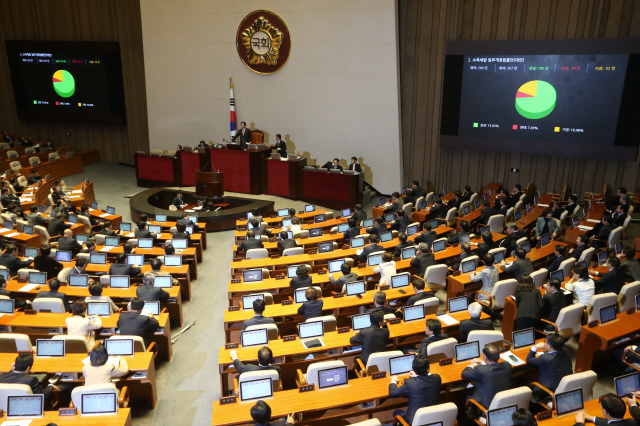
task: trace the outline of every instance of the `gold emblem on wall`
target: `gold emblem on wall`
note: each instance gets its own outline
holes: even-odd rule
[[[246,16],[241,23],[237,32],[237,48],[239,56],[245,65],[254,72],[261,74],[272,74],[280,70],[288,60],[291,48],[291,39],[288,28],[282,19],[274,13],[266,10],[257,10]]]

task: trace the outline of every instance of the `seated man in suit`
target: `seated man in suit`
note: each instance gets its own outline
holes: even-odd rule
[[[451,200],[447,202],[447,206],[449,209],[454,208],[458,209],[458,211],[460,210],[460,206],[465,200],[461,198],[461,194],[460,191],[455,191],[454,194],[454,198]]]
[[[287,149],[286,142],[281,139],[281,134],[276,134],[275,139],[276,142],[273,148],[281,157],[282,158],[287,158]]]
[[[443,202],[441,198],[439,198],[434,201],[434,205],[429,208],[429,211],[433,218],[438,219],[445,219],[447,213],[449,209],[449,208],[443,205]]]
[[[341,292],[346,283],[354,282],[358,280],[358,274],[351,272],[351,266],[346,262],[341,265],[341,272],[343,275],[336,280],[333,276],[333,274],[329,274],[329,279],[332,284],[339,287]]]
[[[477,246],[476,254],[483,262],[490,249],[491,250],[497,247],[493,240],[493,233],[486,231],[481,234],[483,242],[479,243],[470,242],[469,244],[473,246]]]
[[[69,202],[68,197],[64,197],[64,196],[61,192],[62,188],[61,187],[57,185],[53,187],[53,192],[51,193],[53,202],[55,204],[58,200],[63,200]]]
[[[591,422],[595,424],[595,426],[606,426],[614,423],[617,426],[636,426],[636,421],[632,418],[624,418],[627,408],[624,401],[618,396],[610,393],[600,397],[600,405],[604,418],[589,415],[582,411],[575,415],[576,422],[574,426],[584,426],[585,421]]]
[[[625,284],[625,273],[621,268],[621,262],[619,258],[614,256],[607,258],[606,267],[610,270],[606,273],[602,273],[591,269],[590,274],[601,277],[596,283],[595,281],[597,290],[602,290],[603,293],[614,293],[618,295]]]
[[[185,239],[190,241],[191,240],[191,236],[186,230],[186,225],[182,222],[177,222],[176,225],[176,231],[172,233],[172,238],[175,239]]]
[[[450,245],[454,244],[459,242],[460,237],[463,235],[468,235],[472,233],[471,228],[470,230],[469,222],[466,220],[462,220],[461,222],[460,220],[460,225],[461,231],[449,237],[447,243]]]
[[[264,317],[263,314],[266,306],[264,300],[260,299],[253,300],[253,306],[254,316],[250,319],[244,321],[243,324],[242,330],[244,330],[248,327],[253,325],[264,324],[276,324],[273,318]]]
[[[515,184],[513,189],[512,191],[511,198],[514,200],[513,205],[515,205],[519,200],[520,202],[520,197],[523,195],[522,188],[521,184],[517,183],[518,184]]]
[[[295,420],[294,413],[289,414],[286,418],[286,421],[282,421],[270,422],[271,416],[271,409],[268,404],[261,400],[258,400],[252,408],[251,406],[250,413],[252,418],[256,426],[292,426],[295,424]]]
[[[139,336],[143,338],[146,346],[149,346],[151,342],[151,338],[156,330],[160,327],[157,319],[150,313],[147,315],[142,315],[145,302],[141,299],[136,297],[131,300],[131,311],[121,313],[117,322],[117,327],[120,328],[120,335],[126,335]]]
[[[362,221],[363,220],[367,218],[367,212],[363,210],[363,206],[360,204],[356,204],[354,207],[354,212],[351,217],[355,220],[355,225],[360,226]]]
[[[360,306],[358,311],[362,314],[366,313],[370,313],[374,311],[380,311],[384,314],[394,314],[396,309],[386,306],[386,293],[383,291],[376,291],[373,298],[374,302],[374,308],[368,308],[365,306]]]
[[[548,209],[544,212],[542,217],[537,218],[536,223],[534,230],[534,235],[531,240],[532,247],[536,245],[540,239],[540,236],[546,234],[550,235],[551,239],[555,239],[558,231],[559,231],[559,227],[556,221],[552,216],[554,210]]]
[[[426,319],[425,332],[426,337],[422,339],[420,347],[417,352],[414,350],[406,351],[406,353],[416,353],[421,356],[427,356],[427,349],[430,344],[449,338],[447,334],[441,332],[441,322],[437,319]]]
[[[258,371],[273,370],[277,371],[279,376],[281,375],[281,370],[279,366],[273,364],[273,355],[271,350],[268,346],[264,346],[258,350],[258,365],[252,364],[243,364],[238,358],[235,351],[231,351],[230,357],[233,361],[233,364],[239,374],[247,372]]]
[[[197,223],[192,221],[189,216],[189,212],[183,212],[181,218],[177,220],[177,223],[180,222],[184,223],[186,227],[191,226],[193,227],[193,232],[197,232],[200,229]]]
[[[21,260],[18,256],[18,247],[13,244],[7,244],[4,253],[0,257],[0,265],[4,266],[10,270],[10,276],[16,276],[19,269],[25,268],[32,264],[33,259],[29,258],[25,258],[25,260]]]
[[[419,207],[415,205],[417,200],[412,190],[410,189],[406,189],[405,191],[404,204],[412,203],[414,208],[415,208]]]
[[[72,257],[75,257],[80,250],[82,250],[82,245],[74,238],[72,229],[65,229],[63,235],[63,237],[58,240],[58,250],[63,251],[72,251]]]
[[[521,231],[518,230],[518,225],[514,222],[512,222],[507,225],[507,232],[508,236],[500,243],[499,247],[503,247],[506,248],[507,252],[506,256],[508,257],[512,254],[510,253],[517,248],[517,241],[521,238],[525,237],[525,234]]]
[[[90,206],[86,204],[85,204],[81,206],[81,211],[79,214],[79,216],[87,217],[89,219],[91,226],[94,226],[98,224],[98,220],[92,216],[89,212],[89,208]],[[142,217],[141,215],[141,219],[142,221]]]
[[[607,243],[610,235],[614,228],[612,225],[612,218],[608,215],[604,215],[602,219],[602,225],[600,228],[598,233],[590,236],[591,243],[591,247],[598,248],[602,248],[607,247]],[[595,226],[594,229],[595,232]]]
[[[70,304],[66,297],[66,294],[58,291],[60,287],[60,282],[56,277],[48,281],[49,291],[41,291],[37,294],[36,299],[41,298],[57,298],[63,301],[64,307],[66,312],[70,312]]]
[[[108,220],[106,220],[103,224],[103,229],[96,234],[98,234],[108,236],[117,236],[119,231],[116,231],[112,230],[112,221]]]
[[[413,195],[417,201],[418,198],[425,196],[424,191],[420,186],[420,185],[419,181],[415,180],[413,180],[411,184],[411,188]]]
[[[414,275],[411,279],[411,283],[413,286],[415,294],[409,297],[405,306],[413,306],[417,302],[424,299],[435,297],[434,293],[430,290],[425,292],[426,282],[421,278]],[[398,308],[397,312],[402,312],[402,310]]]
[[[96,249],[96,244],[95,239],[91,238],[90,237],[85,244],[86,248],[84,248],[78,253],[90,253],[88,254],[95,253],[99,253]]]
[[[379,237],[380,233],[387,232],[388,229],[383,217],[379,216],[375,218],[375,222],[374,226],[367,228],[366,227],[366,232],[371,235],[375,234]]]
[[[474,255],[471,250],[471,245],[468,243],[464,243],[460,245],[461,250],[461,254],[457,258],[453,264],[450,273],[452,273],[460,269],[460,265],[463,260],[470,257],[474,256]]]
[[[47,220],[51,220],[50,216],[44,217],[39,214],[37,205],[33,205],[30,207],[30,211],[27,215],[27,219],[28,225],[33,226],[43,226],[48,227]]]
[[[360,227],[356,225],[356,219],[355,221],[353,214],[347,221],[348,226],[349,224],[349,229],[346,230],[343,234],[343,238],[345,238],[349,243],[351,239],[356,237],[360,235],[361,231]]]
[[[628,215],[629,206],[630,205],[627,204],[623,205],[619,205],[616,209],[612,216],[613,223],[612,224],[613,227],[623,226],[626,219]]]
[[[32,169],[28,179],[28,184],[29,186],[34,184],[41,180],[42,179],[40,175],[40,173],[38,169]]]
[[[414,242],[417,244],[422,243],[426,243],[430,246],[438,238],[438,234],[434,231],[432,229],[430,222],[423,222],[422,229],[423,227],[423,232],[415,237]]]
[[[569,256],[575,258],[577,263],[578,260],[581,256],[584,251],[589,248],[589,237],[584,234],[580,235],[579,235],[574,248],[571,252]]]
[[[74,267],[73,266],[69,272],[69,274],[85,274],[87,267],[89,263],[89,259],[80,257],[82,258],[77,258]]]
[[[459,339],[460,343],[466,343],[470,332],[476,330],[493,331],[494,327],[490,318],[485,319],[481,319],[482,311],[482,305],[476,301],[468,305],[468,311],[471,318],[469,319],[462,320],[459,327],[460,331]]]
[[[472,396],[466,398],[467,400],[471,398],[480,403],[483,407],[488,408],[495,395],[499,392],[511,389],[511,379],[512,367],[510,363],[506,362],[498,362],[500,358],[500,353],[498,348],[490,344],[482,348],[482,359],[475,359],[471,360],[470,365],[463,370],[461,375],[462,379],[475,382],[475,390]],[[480,410],[472,403],[467,411],[467,417],[472,418],[478,418],[480,415]]]
[[[240,125],[240,129],[237,132],[231,139],[234,143],[238,139],[240,145],[243,150],[247,149],[248,145],[252,143],[252,133],[250,129],[246,127],[246,122],[242,121]]]
[[[339,163],[340,160],[338,158],[334,158],[331,164],[326,168],[328,168],[331,170],[338,170],[342,171],[343,169],[343,168]]]
[[[252,218],[248,221],[251,225],[251,230],[254,231],[255,235],[264,235],[271,236],[271,231],[268,229],[262,226],[260,220],[256,217],[250,217]]]
[[[256,239],[255,234],[253,230],[249,230],[246,234],[246,238],[238,244],[236,251],[239,252],[257,248],[264,248],[264,244],[262,243],[261,239]]]
[[[564,212],[564,207],[563,209],[562,204],[560,201],[556,201],[553,203],[552,210],[553,208],[552,216],[555,220],[556,219],[560,220],[563,212]]]
[[[568,258],[565,256],[566,248],[560,245],[556,245],[555,248],[554,256],[550,258],[550,262],[547,268],[548,272],[553,272],[557,270],[562,262]]]
[[[48,231],[50,237],[59,236],[63,235],[65,229],[71,229],[72,223],[65,223],[64,220],[67,216],[61,212],[56,214],[55,218],[50,221],[47,231]]]
[[[410,262],[410,266],[417,268],[417,275],[423,278],[427,268],[436,264],[435,257],[430,250],[430,244],[422,242],[418,244],[418,249],[415,257],[412,258]]]
[[[414,241],[407,241],[408,238],[407,235],[403,232],[398,235],[399,244],[396,246],[395,250],[394,257],[400,257],[403,249],[407,247],[415,246],[415,245]]]
[[[136,288],[136,296],[141,299],[145,301],[159,301],[162,303],[166,303],[169,298],[169,293],[161,288],[154,287],[155,275],[148,272],[143,275],[143,285]]]
[[[145,275],[150,274],[157,276],[171,276],[170,272],[162,270],[163,265],[162,260],[158,258],[151,259],[151,264],[152,270],[145,272]],[[181,286],[180,282],[176,279],[172,277],[172,286]]]
[[[355,345],[362,345],[362,349],[360,357],[365,367],[366,367],[369,357],[372,353],[383,352],[387,351],[387,344],[389,340],[390,334],[389,330],[384,321],[384,313],[381,311],[374,311],[370,313],[370,319],[371,327],[360,329],[357,334],[350,338],[350,344]]]
[[[508,266],[506,266],[506,259],[501,262],[501,267],[502,272],[513,274],[514,278],[519,281],[523,275],[531,275],[534,271],[534,269],[531,260],[526,257],[526,252],[522,249],[516,249],[515,252],[515,260]]]
[[[461,195],[461,197],[463,200],[464,201],[470,201],[471,196],[475,193],[471,190],[471,186],[467,185],[468,186],[465,186],[463,191]]]
[[[183,208],[187,205],[183,198],[183,191],[179,189],[176,195],[176,196],[172,201],[172,205],[174,206],[179,210]]]
[[[385,208],[384,212],[386,213],[395,212],[402,209],[403,204],[404,206],[404,201],[401,197],[399,191],[398,193],[397,191],[392,193],[392,199],[390,204],[388,203],[384,206]]]
[[[640,281],[640,266],[638,262],[635,258],[635,248],[628,246],[623,248],[622,253],[619,254],[618,257],[622,262],[620,267],[625,273],[625,281],[630,282],[636,281]]]
[[[607,210],[611,211],[615,210],[620,203],[620,199],[622,195],[626,195],[628,191],[625,187],[619,187],[619,188],[616,194],[611,197],[610,197],[605,201]]]
[[[288,238],[288,234],[286,231],[282,231],[279,235],[280,239],[277,243],[278,250],[279,248],[282,254],[285,250],[289,248],[293,248],[297,247],[297,242],[292,238]]]
[[[147,223],[142,221],[141,221],[137,223],[137,228],[134,233],[136,239],[147,238],[157,239],[158,235],[154,233],[149,232],[147,227]]]
[[[373,252],[384,251],[384,247],[378,244],[379,238],[377,234],[373,233],[374,234],[370,234],[369,239],[370,244],[364,248],[358,258],[359,262],[366,263],[368,255]]]
[[[509,207],[511,207],[511,202],[510,198],[509,191],[505,189],[502,189],[500,193],[496,195],[494,205],[494,207],[500,210],[502,205]],[[503,201],[505,202],[500,202]]]
[[[109,275],[128,275],[134,277],[141,273],[141,267],[134,265],[127,265],[127,255],[124,253],[118,253],[116,256],[116,263],[110,265],[109,271]]]
[[[49,279],[57,276],[59,272],[64,268],[63,264],[59,262],[53,257],[50,256],[51,252],[51,247],[47,244],[42,246],[40,250],[40,254],[34,258],[33,268],[41,272],[46,272]]]
[[[397,387],[399,380],[397,376],[392,376],[389,388],[389,397],[393,398],[398,397],[404,397],[408,398],[408,407],[406,412],[399,409],[394,411],[393,416],[401,416],[406,420],[407,424],[411,425],[414,419],[416,412],[419,408],[431,406],[438,404],[441,385],[441,377],[437,374],[429,374],[430,363],[426,356],[419,355],[414,358],[412,365],[412,370],[404,381],[401,387]]]
[[[569,200],[567,206],[563,209],[568,212],[568,216],[572,216],[575,210],[578,205],[578,196],[574,194],[573,194],[569,196]]]
[[[471,223],[479,227],[480,224],[485,226],[488,224],[490,217],[498,214],[498,211],[490,206],[490,200],[483,200],[483,207],[480,215],[478,219]]]
[[[61,390],[57,386],[49,384],[43,389],[37,377],[29,374],[34,362],[33,354],[27,353],[22,353],[17,356],[11,370],[7,373],[0,375],[0,383],[5,384],[18,384],[30,386],[33,394],[44,394],[45,399],[49,397],[52,391],[57,391]]]
[[[349,170],[352,170],[358,173],[361,173],[362,171],[361,165],[358,163],[357,158],[357,157],[353,156],[355,157],[351,157],[349,166]]]
[[[563,337],[556,333],[551,333],[547,335],[545,342],[541,342],[532,346],[526,358],[526,364],[538,367],[540,374],[537,382],[551,391],[555,391],[563,377],[573,374],[572,361],[569,350],[565,346],[565,341]],[[548,394],[538,387],[534,387],[532,400],[537,403],[542,402],[546,402],[552,398]],[[546,352],[538,353],[537,351],[544,348]]]
[[[16,299],[15,293],[6,289],[7,285],[7,281],[5,280],[4,276],[0,276],[0,295],[8,297],[10,299],[14,300],[15,304],[15,308],[26,308],[30,305],[31,301],[22,299]]]
[[[551,278],[548,282],[544,284],[545,294],[542,299],[543,299],[544,311],[543,309],[542,318],[550,322],[555,323],[559,314],[560,310],[566,307],[566,299],[563,292],[561,290],[561,283],[559,279],[555,278]],[[554,329],[553,324],[547,324],[545,327],[545,331],[553,331]]]
[[[507,214],[509,209],[508,200],[507,198],[502,198],[497,201],[498,214],[502,215],[506,217]]]
[[[406,227],[412,223],[410,219],[406,216],[404,211],[405,210],[401,209],[396,212],[396,219],[391,222],[390,226],[391,230],[396,230],[399,232],[406,232]]]

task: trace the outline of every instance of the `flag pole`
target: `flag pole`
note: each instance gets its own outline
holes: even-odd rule
[[[235,137],[237,128],[236,121],[235,105],[234,92],[234,87],[232,77],[229,77],[230,85],[230,135],[232,138]]]

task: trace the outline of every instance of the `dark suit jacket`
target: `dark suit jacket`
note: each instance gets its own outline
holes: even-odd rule
[[[583,251],[589,248],[588,242],[587,244],[586,244],[582,246],[578,246],[576,245],[571,253],[571,257],[575,258],[576,260],[577,261],[580,257],[581,256]]]
[[[159,327],[158,320],[139,313],[135,311],[121,313],[117,322],[117,325],[120,329],[120,335],[124,336],[128,335],[139,336],[143,338],[147,347],[151,341],[151,336]]]
[[[123,275],[136,276],[141,273],[141,267],[135,267],[131,265],[127,264],[117,264],[111,264],[109,271],[109,275]]]
[[[514,278],[518,281],[522,275],[529,275],[534,272],[534,269],[531,260],[527,258],[524,259],[518,259],[512,262],[511,266],[502,266],[500,267],[503,272],[509,273],[513,274]]]
[[[613,269],[606,273],[600,276],[600,280],[596,281],[595,282],[598,287],[602,286],[603,293],[607,293],[612,292],[616,294],[619,294],[622,287],[625,283],[625,273],[622,269],[618,268],[619,269]]]
[[[82,248],[82,244],[78,243],[76,239],[71,237],[63,237],[58,240],[58,250],[63,251],[71,251],[74,257]]]
[[[504,216],[506,216],[509,209],[509,206],[507,205],[500,207],[498,211],[498,214],[500,214]]]
[[[312,279],[309,275],[305,278],[301,278],[297,276],[295,276],[291,278],[290,282],[290,286],[294,288],[294,291],[299,288],[308,287],[312,285]]]
[[[198,224],[192,221],[191,219],[187,218],[181,218],[177,220],[176,223],[180,222],[185,224],[185,226],[192,226],[194,230],[194,231],[199,230],[199,228]]]
[[[358,278],[359,278],[357,274],[352,272],[352,273],[347,274],[342,276],[337,279],[334,279],[331,275],[330,278],[330,282],[334,285],[339,286],[342,291],[343,286],[347,283],[353,282],[358,280]]]
[[[436,335],[429,336],[422,339],[418,354],[420,355],[427,356],[427,352],[428,346],[432,343],[433,343],[444,340],[448,338],[448,335],[444,334],[440,334],[439,336],[434,336]]]
[[[562,262],[568,258],[564,255],[560,255],[553,258],[550,264],[547,268],[549,272],[553,272],[557,270]]]
[[[530,350],[525,361],[528,365],[532,365],[538,367],[540,374],[538,380],[539,383],[552,391],[556,389],[563,377],[573,374],[572,361],[569,351],[566,347],[561,350],[553,353],[544,353],[538,357],[534,357],[536,352]]]
[[[367,365],[368,359],[371,354],[374,353],[388,351],[386,346],[388,342],[390,334],[388,328],[384,327],[380,328],[371,326],[373,327],[361,329],[355,336],[350,337],[350,343],[354,345],[362,344],[361,358],[365,366]]]
[[[378,244],[371,244],[371,245],[364,247],[364,248],[358,259],[361,262],[366,262],[367,258],[367,256],[371,253],[380,251],[384,251],[384,247]]]
[[[481,213],[478,220],[478,224],[479,223],[487,225],[490,218],[490,217],[498,214],[498,212],[495,208],[489,207],[484,207],[481,211]]]
[[[394,256],[396,257],[400,257],[402,252],[402,249],[405,248],[415,246],[415,243],[412,241],[406,241],[408,242],[400,243],[396,246]]]
[[[467,367],[461,372],[462,379],[469,381],[475,381],[475,390],[471,398],[477,401],[486,408],[488,408],[494,396],[499,392],[511,389],[511,377],[512,367],[510,363],[506,362],[501,362],[484,365],[478,365],[473,368]]]
[[[0,265],[7,267],[9,269],[12,276],[16,274],[19,269],[24,268],[30,265],[33,261],[23,261],[19,258],[8,254],[2,254],[0,257]]]
[[[44,218],[37,213],[31,213],[31,212],[26,215],[27,217],[27,221],[30,226],[37,226],[35,225],[45,226],[46,222]]]
[[[617,215],[614,214],[613,220],[613,224],[614,228],[619,226],[623,226],[625,219],[626,221],[627,214],[625,213],[621,213],[623,214]]]
[[[353,170],[356,172],[362,172],[361,165],[358,163],[352,164],[354,163],[350,163],[349,166],[349,170]]]
[[[434,293],[430,291],[424,291],[413,295],[409,297],[407,301],[406,306],[412,306],[417,302],[424,299],[432,297],[434,297]]]
[[[280,250],[284,251],[285,249],[298,247],[297,246],[297,242],[293,239],[286,239],[277,242],[277,246]]]
[[[244,364],[238,359],[233,360],[233,364],[239,374],[247,372],[257,371],[274,370],[278,372],[278,375],[281,375],[281,370],[279,366],[275,365],[264,366],[252,364]]]
[[[614,229],[612,225],[603,225],[600,230],[600,232],[593,238],[601,240],[606,241],[607,241],[612,230]]]
[[[433,215],[434,218],[439,219],[444,219],[449,209],[449,207],[442,205],[439,206],[434,204],[430,209],[429,211],[431,215]]]
[[[410,219],[409,218],[405,216],[401,216],[392,223],[391,223],[390,227],[392,230],[396,230],[401,233],[405,232],[408,225],[412,223]]]
[[[39,177],[34,175],[30,175],[28,179],[28,185],[31,185],[36,183],[42,179],[42,177]]]
[[[313,300],[303,302],[302,306],[300,306],[298,310],[298,314],[305,315],[305,321],[309,319],[318,317],[322,316],[323,299]]]
[[[98,224],[98,220],[96,219],[91,215],[87,212],[85,213],[81,212],[77,215],[81,216],[86,217],[89,219],[91,225],[94,226]]]
[[[147,238],[155,238],[153,234],[147,230],[142,230],[136,229],[134,232],[135,237],[136,239]]]
[[[484,260],[486,255],[491,249],[496,248],[495,245],[497,244],[493,243],[489,244],[485,243],[480,243],[477,248],[477,249],[475,253],[481,260]]]
[[[335,169],[342,171],[343,169],[343,167],[342,166],[338,164],[339,165],[334,165],[332,162],[328,168],[330,169],[337,170]]]
[[[540,319],[544,308],[541,292],[535,288],[531,291],[527,292],[520,292],[516,291],[515,295],[516,299],[516,306],[517,308],[516,319],[523,318],[533,318]]]
[[[166,303],[169,297],[169,293],[161,288],[157,288],[152,286],[143,285],[137,287],[136,292],[136,296],[141,299],[145,301],[159,301],[163,303]]]
[[[260,248],[264,248],[264,245],[261,240],[257,239],[244,239],[237,247],[237,251],[239,252],[244,250],[245,251],[251,249]]]
[[[252,133],[250,129],[246,127],[243,134],[243,129],[238,129],[235,136],[231,139],[234,140],[239,139],[240,146],[244,149],[246,149],[248,143],[249,145],[252,141]]]
[[[64,223],[61,219],[55,218],[50,221],[47,231],[48,231],[50,237],[58,236],[63,234],[65,230],[71,228],[72,225],[68,223]]]
[[[640,424],[640,408],[637,407],[639,406],[631,406],[630,408],[629,406],[629,411],[634,420],[639,424]]]
[[[177,232],[172,233],[172,239],[185,239],[190,241],[191,239],[191,237],[189,233],[185,232],[179,232],[175,231]]]
[[[418,244],[422,242],[429,244],[430,248],[432,244],[437,238],[438,240],[438,234],[434,231],[427,231],[425,230],[419,235],[415,237],[414,241],[417,245]]]
[[[349,241],[350,243],[351,238],[352,238],[356,237],[360,235],[360,228],[358,227],[353,227],[355,228],[350,228],[346,231],[343,233],[343,237]]]
[[[261,235],[271,235],[271,232],[265,228],[261,226],[259,226],[252,229],[254,232],[256,236]]]
[[[56,278],[58,273],[64,266],[54,258],[50,256],[43,256],[41,255],[34,258],[33,268],[41,272],[47,272],[47,279]]]
[[[172,201],[172,205],[179,209],[183,207],[182,206],[187,204],[184,198],[180,198],[176,196]]]
[[[596,417],[595,422],[595,426],[637,426],[635,420],[630,418],[619,420],[614,420],[610,423],[604,418]],[[584,426],[584,423],[577,423],[573,426]]]
[[[273,318],[265,317],[261,315],[254,314],[254,317],[250,319],[244,321],[243,324],[242,330],[244,330],[248,327],[253,325],[268,324],[275,324],[275,322]]]
[[[53,385],[49,385],[43,389],[40,383],[36,377],[28,374],[24,374],[20,372],[11,371],[7,373],[0,375],[0,383],[7,384],[21,384],[30,386],[33,394],[44,394],[46,398],[50,394],[53,389]]]
[[[519,230],[514,232],[503,240],[501,242],[499,246],[501,247],[505,247],[507,251],[506,257],[511,256],[511,252],[517,248],[517,243],[516,245],[517,240],[525,236],[522,231]]]
[[[566,299],[562,291],[557,291],[553,293],[546,293],[542,298],[544,307],[543,318],[547,320],[555,323],[559,314],[560,310],[566,307]]]
[[[374,234],[379,235],[380,233],[387,232],[388,230],[387,226],[384,222],[383,224],[376,224],[372,227],[368,228],[366,228],[366,232],[369,234]]]
[[[404,416],[408,424],[412,424],[416,412],[419,408],[426,407],[438,404],[440,390],[441,388],[441,378],[438,374],[426,375],[427,374],[405,379],[402,386],[399,389],[395,383],[390,383],[389,388],[389,397],[404,397],[408,398],[408,408]]]
[[[287,150],[286,143],[284,140],[281,140],[277,142],[276,141],[275,148],[282,158],[286,158],[287,157],[287,153],[286,148]]]
[[[480,330],[493,331],[494,329],[491,319],[476,319],[473,318],[469,319],[461,320],[459,328],[460,329],[459,342],[462,343],[466,342],[468,338],[468,334],[472,331],[476,330]]]
[[[475,256],[476,254],[472,252],[468,253],[466,253],[462,252],[460,256],[458,257],[457,261],[454,262],[452,266],[452,269],[455,271],[459,270],[461,262],[465,259],[469,257]]]
[[[96,234],[98,234],[108,236],[117,236],[116,232],[114,230],[110,229],[103,229]]]
[[[436,264],[435,257],[432,253],[426,253],[417,256],[410,261],[410,266],[418,269],[417,274],[418,276],[423,277],[427,268]]]
[[[362,210],[361,211],[357,211],[352,215],[355,221],[356,225],[360,226],[362,221],[363,220],[367,218],[367,214],[366,211]]]
[[[569,204],[565,207],[564,208],[565,211],[567,211],[569,216],[572,215],[573,212],[577,206],[577,204],[573,203],[575,204]]]
[[[70,304],[66,297],[65,293],[63,293],[56,291],[41,291],[37,294],[36,298],[57,298],[62,300],[64,305],[65,311],[70,311]]]

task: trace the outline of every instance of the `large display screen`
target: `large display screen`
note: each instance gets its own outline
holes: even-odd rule
[[[635,53],[633,39],[617,45],[598,40],[560,41],[506,42],[464,42],[447,45],[441,119],[441,147],[474,149],[610,159],[635,160],[640,124],[636,117],[640,114],[640,84],[636,81],[640,71],[640,55]]]
[[[16,107],[19,119],[24,119],[105,124],[126,124],[119,44],[115,42],[51,42],[29,41],[6,41],[7,53],[10,67]]]

